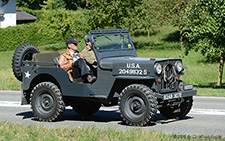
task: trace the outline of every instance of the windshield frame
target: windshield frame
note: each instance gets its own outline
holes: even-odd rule
[[[133,40],[132,40],[130,35],[128,31],[129,30],[123,29],[99,29],[97,30],[92,30],[88,32],[88,34],[91,38],[91,41],[93,49],[94,52],[97,60],[99,62],[103,59],[105,58],[120,57],[128,56],[133,57],[137,57],[137,54],[135,48],[133,44]],[[128,49],[112,50],[97,50],[95,41],[94,40],[93,36],[98,35],[105,35],[103,34],[107,35],[118,34],[128,34],[128,37],[131,43],[132,47],[133,48]]]

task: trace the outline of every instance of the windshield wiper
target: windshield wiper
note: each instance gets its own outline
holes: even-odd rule
[[[105,37],[106,38],[111,41],[113,40],[108,37],[109,36],[104,35]]]

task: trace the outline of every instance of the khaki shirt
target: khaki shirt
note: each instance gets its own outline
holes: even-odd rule
[[[83,55],[83,59],[87,61],[88,63],[92,65],[92,64],[95,60],[97,62],[95,55],[93,50],[88,48],[89,47],[85,47],[81,53]],[[92,66],[95,68],[98,66],[94,65]]]

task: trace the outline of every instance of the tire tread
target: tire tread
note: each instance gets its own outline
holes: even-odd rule
[[[38,84],[34,87],[34,88],[31,93],[30,99],[31,103],[31,108],[35,116],[36,117],[37,117],[39,121],[50,122],[54,121],[60,117],[63,113],[65,109],[65,105],[63,101],[61,93],[57,86],[54,83],[50,82],[42,82]],[[35,91],[43,87],[47,88],[53,91],[57,99],[58,103],[58,105],[56,109],[54,114],[51,116],[47,118],[43,118],[38,112],[37,114],[34,106],[36,104],[34,103],[35,99],[34,100]]]
[[[155,95],[152,90],[148,87],[142,84],[132,84],[124,88],[120,94],[118,101],[119,108],[120,112],[120,114],[123,120],[127,125],[134,126],[142,126],[146,125],[149,121],[153,120],[157,112],[157,99]],[[150,110],[148,115],[146,115],[142,121],[134,122],[130,121],[125,115],[124,116],[123,109],[121,109],[123,103],[121,101],[123,97],[123,96],[126,92],[131,90],[135,90],[135,89],[140,91],[141,92],[146,96],[149,103],[149,108]]]

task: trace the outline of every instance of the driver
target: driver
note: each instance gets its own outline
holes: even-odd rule
[[[96,58],[92,47],[91,40],[89,35],[86,35],[84,38],[86,45],[86,46],[81,53],[83,54],[83,58],[87,63],[91,69],[94,73],[95,77],[97,73],[97,60]]]

